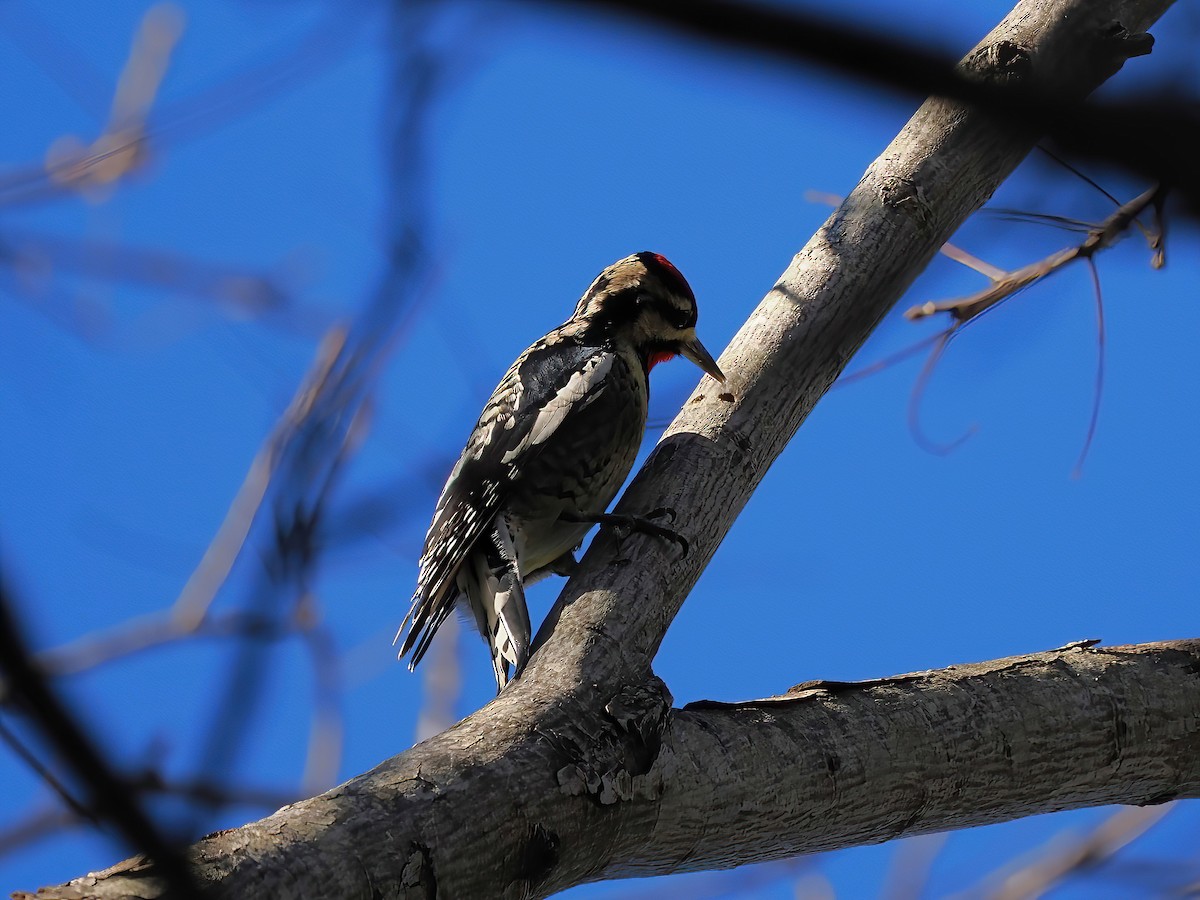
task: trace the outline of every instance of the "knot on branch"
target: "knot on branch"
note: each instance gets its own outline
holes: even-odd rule
[[[1131,58],[1151,54],[1154,44],[1154,39],[1152,35],[1142,32],[1130,32],[1120,21],[1112,21],[1102,35],[1115,56],[1122,61]]]
[[[634,776],[648,773],[657,757],[668,722],[673,698],[663,681],[652,675],[646,685],[627,687],[605,705],[605,712],[613,721],[624,738],[624,762],[626,770]]]
[[[624,687],[603,706],[607,732],[589,748],[578,747],[578,757],[555,774],[561,790],[570,796],[589,795],[603,806],[643,796],[657,798],[661,792],[661,782],[649,775],[662,747],[662,737],[669,725],[672,697],[665,684],[652,674],[645,683]]]
[[[434,900],[437,896],[437,886],[429,848],[416,842],[409,845],[410,852],[400,878],[400,895],[407,900]]]
[[[509,883],[504,892],[505,897],[528,897],[533,895],[549,876],[559,861],[560,840],[557,834],[541,824],[535,824],[530,830],[517,855],[517,866],[516,877]]]
[[[978,49],[968,56],[963,64],[964,68],[972,72],[977,80],[999,86],[1020,83],[1029,77],[1033,71],[1032,56],[1027,48],[1008,40],[1000,40]]]
[[[923,186],[912,178],[886,171],[880,173],[877,186],[879,198],[886,206],[906,215],[923,231],[928,231],[935,227],[936,217]]]

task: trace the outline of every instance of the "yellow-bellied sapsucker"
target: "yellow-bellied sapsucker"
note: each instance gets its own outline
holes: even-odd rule
[[[604,512],[629,473],[640,446],[647,418],[649,370],[658,363],[681,354],[718,381],[725,381],[720,369],[696,336],[697,308],[693,292],[681,273],[660,254],[641,252],[608,266],[587,289],[569,320],[533,344],[514,361],[488,401],[438,501],[419,565],[418,587],[397,639],[404,634],[400,657],[412,652],[411,669],[421,660],[438,628],[455,606],[469,610],[490,648],[498,691],[508,683],[510,664],[519,675],[530,654],[531,626],[522,588],[549,573],[569,574],[575,563],[572,553],[593,523],[606,519]]]

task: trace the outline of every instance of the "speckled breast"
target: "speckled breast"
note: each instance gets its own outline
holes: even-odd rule
[[[575,547],[591,526],[559,522],[562,511],[591,515],[604,512],[628,475],[639,450],[646,422],[648,393],[641,365],[617,354],[603,390],[587,406],[567,418],[529,464],[509,505],[509,516],[517,521],[519,538],[518,553],[525,573],[533,572]]]

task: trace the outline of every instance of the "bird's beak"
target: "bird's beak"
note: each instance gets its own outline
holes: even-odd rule
[[[679,350],[681,355],[696,365],[703,371],[719,382],[724,383],[726,379],[716,362],[697,337],[693,334],[690,340],[681,342]]]

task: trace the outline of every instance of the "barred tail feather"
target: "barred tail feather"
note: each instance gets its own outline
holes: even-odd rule
[[[404,636],[397,657],[401,659],[413,651],[408,666],[410,671],[414,669],[426,652],[434,635],[449,614],[454,605],[445,595],[448,591],[443,590],[439,596],[433,597],[427,596],[422,588],[417,589],[408,612],[404,618],[393,641],[393,645]]]
[[[425,628],[416,642],[408,666],[410,671],[414,670],[427,651],[435,634],[449,614],[453,608],[453,604],[446,604],[440,608],[433,619]]]
[[[512,677],[520,674],[529,658],[532,630],[525,599],[521,569],[508,524],[502,517],[496,517],[490,537],[495,550],[470,553],[451,578],[443,580],[431,589],[423,578],[394,640],[400,642],[399,657],[411,654],[408,668],[414,669],[428,649],[435,633],[455,606],[465,606],[470,609],[479,631],[489,646],[498,692],[510,682],[510,666],[515,670]],[[569,552],[564,558],[571,560]]]
[[[423,591],[419,588],[414,594],[409,610],[403,619],[393,640],[393,646],[400,641],[402,636],[412,622],[414,626],[407,636],[398,653],[398,658],[403,658],[411,647],[415,634],[418,630],[414,620],[418,617],[418,609],[424,598]]]
[[[496,571],[490,568],[486,559],[481,556],[475,559],[470,571],[463,571],[459,585],[464,588],[477,626],[489,648],[498,693],[510,682],[510,666],[519,673],[527,661],[531,637],[531,626],[519,575],[514,567]]]
[[[499,694],[510,681],[508,662],[500,655],[494,642],[489,641],[494,675],[497,685],[497,694]]]
[[[496,644],[503,656],[514,665],[514,675],[519,674],[528,659],[531,640],[531,625],[521,582],[518,573],[510,571],[501,578],[499,588],[493,600],[497,623]]]

